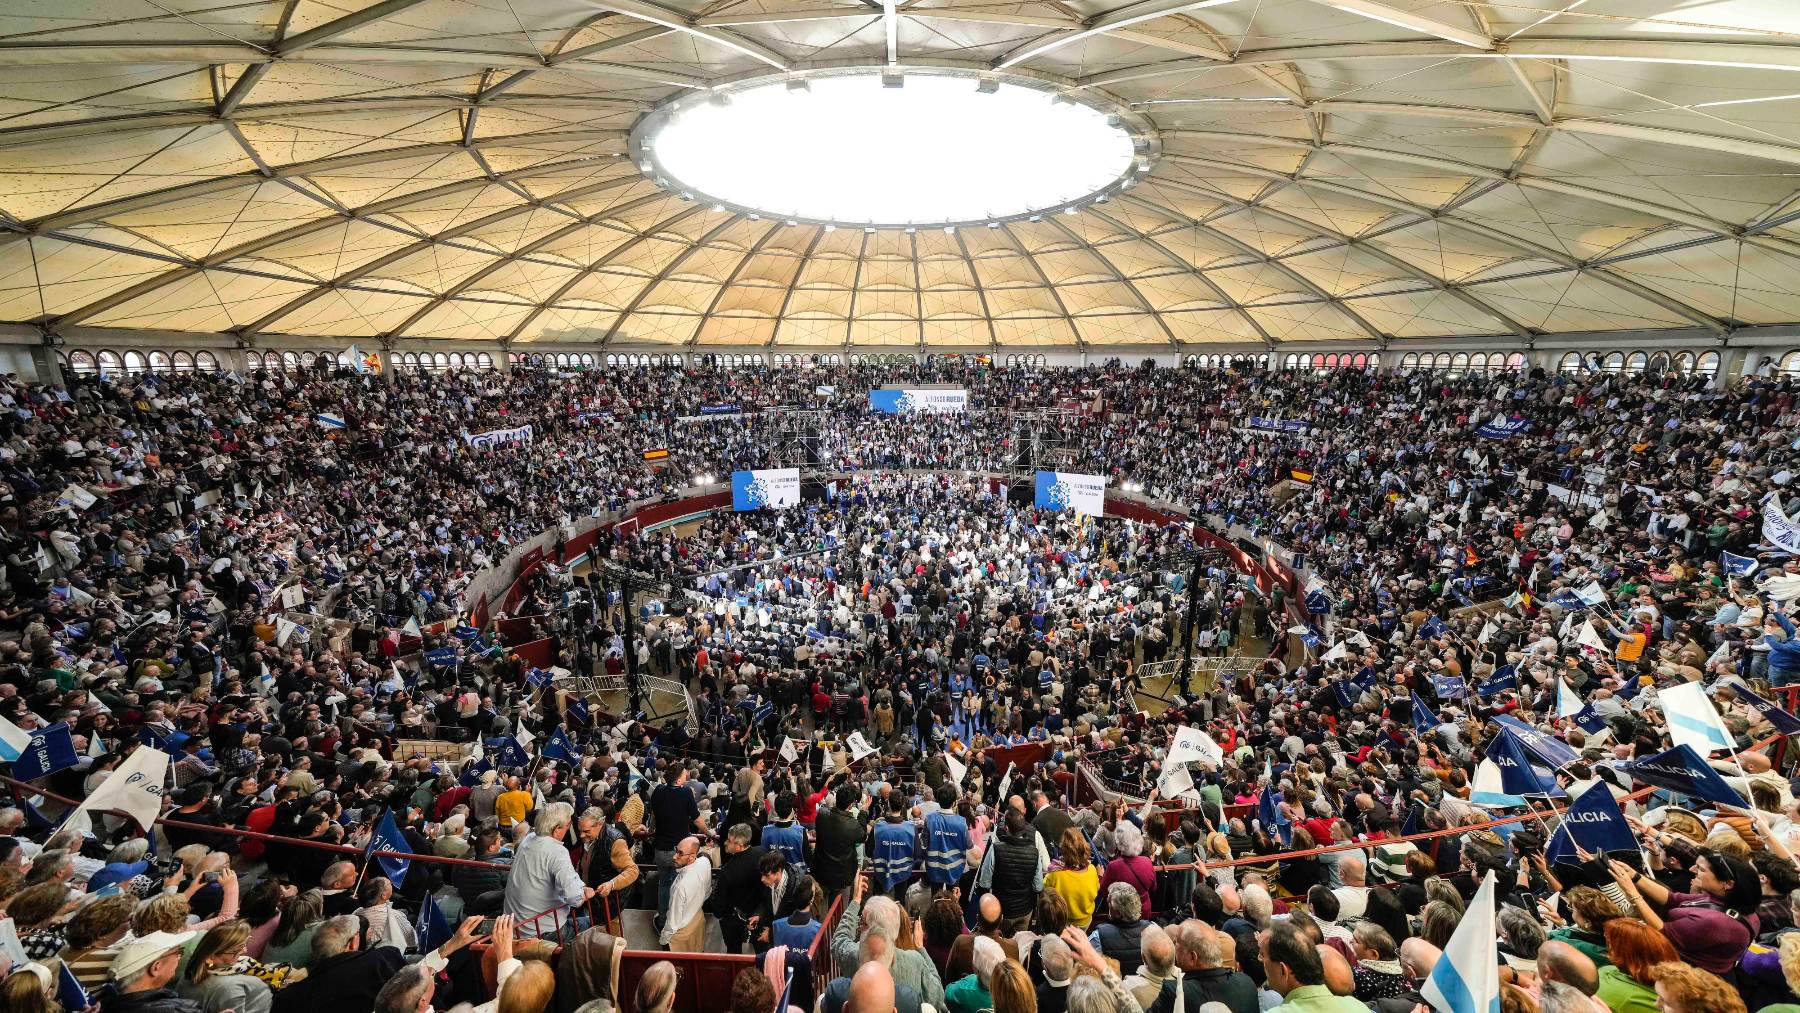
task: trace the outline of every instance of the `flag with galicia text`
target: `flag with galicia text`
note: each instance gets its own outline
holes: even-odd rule
[[[410,859],[391,856],[387,853],[412,854],[410,845],[399,831],[391,810],[384,812],[370,839],[365,857],[377,856],[383,874],[397,887],[402,884],[410,866]]]
[[[60,722],[31,732],[28,746],[12,764],[12,776],[17,779],[29,781],[75,766],[79,760],[70,731],[66,724]]]
[[[1560,862],[1579,863],[1578,848],[1598,856],[1613,851],[1634,852],[1638,849],[1638,842],[1610,790],[1604,782],[1597,781],[1564,811],[1560,825],[1546,846],[1546,860],[1552,864]]]

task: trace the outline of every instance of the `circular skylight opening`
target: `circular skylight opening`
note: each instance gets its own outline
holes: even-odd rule
[[[719,93],[694,96],[663,106],[642,120],[633,134],[633,151],[644,171],[670,190],[727,209],[776,219],[853,226],[951,226],[1014,219],[1059,211],[1096,199],[1130,180],[1146,140],[1134,117],[1086,98],[1071,100],[1049,86],[1027,79],[987,78],[908,69],[903,77],[873,69],[748,83]]]

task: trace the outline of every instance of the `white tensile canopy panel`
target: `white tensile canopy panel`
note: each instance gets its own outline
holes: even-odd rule
[[[1340,340],[1681,328],[1709,330],[1800,321],[1800,8],[1791,0],[1206,0],[1184,3],[760,0],[676,7],[631,0],[68,0],[0,2],[0,321],[235,334],[728,345],[1046,346]],[[628,130],[653,105],[714,81],[842,64],[1000,69],[1105,94],[1154,124],[1161,151],[1137,186],[1075,213],[981,228],[862,231],[759,220],[664,191],[626,156]]]

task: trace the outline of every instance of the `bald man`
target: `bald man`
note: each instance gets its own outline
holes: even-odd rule
[[[953,944],[942,978],[943,982],[954,982],[974,972],[973,955],[973,942],[976,935],[986,935],[1000,943],[1008,959],[1019,960],[1017,944],[1009,933],[1003,936],[1003,910],[998,898],[992,894],[984,894],[977,904],[978,920],[973,932],[960,935]]]
[[[872,961],[863,964],[848,981],[847,988],[841,993],[844,997],[840,1008],[843,1013],[897,1013],[897,994],[895,982],[887,966],[879,962]],[[839,983],[833,982],[834,988],[827,995],[827,1008],[834,1006],[832,993]],[[912,1008],[917,1009],[917,1001],[915,997]]]
[[[1597,966],[1591,957],[1567,942],[1556,940],[1550,940],[1542,944],[1537,951],[1537,972],[1540,980],[1559,982],[1569,986],[1590,999],[1596,995],[1599,983]]]
[[[1334,947],[1323,944],[1317,946],[1324,971],[1325,979],[1324,983],[1331,993],[1338,996],[1351,996],[1355,990],[1353,967],[1347,958]]]

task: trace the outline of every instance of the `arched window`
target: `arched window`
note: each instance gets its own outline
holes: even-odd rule
[[[142,352],[131,350],[124,353],[123,360],[125,372],[132,374],[138,374],[146,371],[148,367],[147,361]]]
[[[168,356],[173,370],[177,372],[191,372],[194,367],[193,357],[189,352],[178,350]]]
[[[1370,370],[1379,370],[1381,363],[1381,357],[1380,353],[1370,353],[1367,358],[1366,368]]]
[[[194,357],[195,367],[198,372],[213,373],[219,371],[219,363],[214,353],[204,350],[195,353]]]
[[[1419,364],[1419,357],[1417,353],[1406,353],[1402,358],[1400,367],[1401,371],[1409,373],[1417,369]]]
[[[1657,352],[1650,356],[1647,371],[1655,375],[1663,375],[1668,373],[1671,369],[1672,364],[1670,355],[1666,352]]]
[[[1458,352],[1453,356],[1449,365],[1449,371],[1452,376],[1462,376],[1467,372],[1469,365],[1469,358],[1468,354]]]
[[[86,376],[93,375],[97,370],[95,359],[92,353],[84,350],[76,350],[69,353],[68,362],[70,369],[78,376]]]
[[[1297,369],[1300,365],[1300,356],[1290,353],[1283,358],[1283,369]]]
[[[1469,357],[1468,366],[1471,372],[1486,372],[1488,365],[1488,358],[1485,352],[1474,353]]]
[[[1672,368],[1677,374],[1688,375],[1694,371],[1695,363],[1695,355],[1690,352],[1683,351],[1675,354],[1672,364]]]
[[[1625,367],[1626,371],[1633,374],[1641,374],[1647,368],[1649,361],[1648,355],[1641,351],[1631,352],[1626,360]]]
[[[1793,377],[1800,376],[1800,351],[1793,351],[1782,356],[1778,363],[1779,372],[1786,377]]]
[[[477,361],[479,368],[491,371],[494,367],[494,361],[490,353],[483,352],[478,354]]]
[[[1694,371],[1696,375],[1711,378],[1715,377],[1719,369],[1721,361],[1720,353],[1714,351],[1710,351],[1700,355]]]
[[[173,371],[172,361],[169,353],[159,350],[154,350],[149,353],[148,359],[150,371],[157,373],[168,373]]]
[[[1626,362],[1624,352],[1616,352],[1607,353],[1601,362],[1601,368],[1606,372],[1618,373],[1624,370]]]
[[[1527,365],[1527,358],[1523,353],[1515,352],[1509,355],[1507,359],[1507,369],[1511,371],[1522,371],[1526,369]]]
[[[449,366],[449,358],[446,353],[438,352],[432,354],[432,371],[439,372],[446,370]]]
[[[1559,371],[1566,374],[1578,374],[1583,372],[1583,360],[1580,352],[1568,352],[1563,355],[1558,366]]]
[[[123,371],[124,367],[120,356],[117,352],[109,350],[103,350],[98,353],[98,368],[101,373],[117,373]]]

